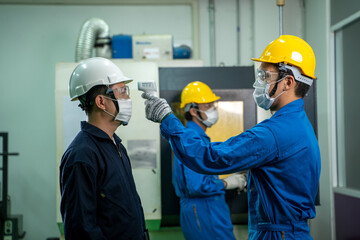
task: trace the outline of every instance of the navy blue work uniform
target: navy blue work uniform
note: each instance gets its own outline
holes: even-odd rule
[[[169,141],[176,156],[187,166],[196,171],[206,174],[219,174],[230,173],[249,169],[248,180],[249,239],[296,239],[307,240],[311,238],[307,221],[315,217],[315,198],[317,193],[320,173],[320,153],[318,143],[312,127],[303,108],[303,99],[298,99],[286,105],[280,109],[269,119],[263,121],[251,129],[231,138],[224,142],[204,143],[194,130],[184,128],[179,120],[173,115],[169,115],[160,126],[162,136]]]
[[[213,239],[216,240],[235,240],[231,218],[229,209],[225,200],[225,192],[224,183],[219,179],[217,175],[204,175],[196,172],[183,165],[176,155],[174,157],[172,181],[176,194],[180,199],[180,222],[183,234],[187,240]],[[187,127],[197,132],[201,140],[206,144],[210,144],[210,139],[199,125],[192,121],[187,121]]]
[[[61,161],[60,170],[61,212],[64,225],[64,231],[66,240],[93,239],[100,240],[118,240],[123,239],[140,240],[147,239],[147,233],[142,206],[138,194],[136,190],[129,159],[127,153],[118,136],[114,134],[114,141],[102,130],[86,122],[81,122],[81,130],[72,142],[64,154]]]

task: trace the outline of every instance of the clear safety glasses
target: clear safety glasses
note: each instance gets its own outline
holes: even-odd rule
[[[209,109],[213,107],[217,108],[218,106],[218,102],[216,101],[217,102],[206,103],[202,104],[204,109]]]
[[[125,95],[130,96],[130,90],[128,86],[123,86],[125,87],[121,87],[119,88],[113,89],[113,91],[116,97],[117,96],[121,96]]]
[[[187,104],[185,107],[185,112],[189,111],[191,107],[192,108],[196,108],[201,111],[206,111],[207,110],[211,108],[213,108],[217,109],[218,107],[218,101],[214,101],[216,102],[206,103],[200,103],[202,104],[195,103]],[[200,108],[199,106],[200,104],[201,106]],[[201,107],[201,110],[200,109]]]
[[[268,84],[278,79],[279,73],[277,72],[273,72],[262,69],[257,69],[256,72],[256,79],[261,82],[265,84]]]
[[[206,103],[196,104],[198,103],[193,103],[193,104],[192,108],[193,107],[197,106],[198,109],[204,111],[209,110],[207,109],[213,108],[217,109],[218,105],[218,102],[216,101],[214,102]]]
[[[254,68],[255,78],[255,82],[258,82],[258,84],[262,85],[271,83],[272,82],[277,80],[279,76],[279,73],[277,72],[269,71],[265,69],[261,68],[261,62],[254,62]]]
[[[117,99],[126,98],[126,97],[130,97],[130,90],[128,86],[122,86],[124,87],[115,88],[113,89],[109,88],[106,93],[106,94],[110,94],[108,93],[112,92],[114,93],[114,97]]]

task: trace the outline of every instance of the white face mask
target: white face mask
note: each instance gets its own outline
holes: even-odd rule
[[[207,117],[208,118],[205,120],[200,119],[197,115],[198,120],[200,120],[206,127],[210,127],[215,124],[218,120],[218,112],[216,108],[214,106],[206,111],[198,110],[200,112],[204,112]]]
[[[283,78],[273,83],[266,83],[257,79],[256,79],[254,84],[253,85],[253,86],[255,89],[253,93],[253,96],[255,101],[258,106],[266,110],[270,109],[270,108],[276,99],[284,93],[286,91],[284,91],[274,98],[271,98],[268,93],[270,86],[274,84],[283,80]]]
[[[124,126],[128,124],[132,115],[132,100],[130,99],[117,99],[117,100],[119,107],[119,112],[115,118],[115,120],[121,121]]]
[[[116,100],[117,102],[119,107],[119,111],[116,116],[110,113],[105,110],[103,111],[105,112],[111,116],[113,116],[115,121],[116,120],[122,122],[122,125],[126,126],[128,123],[132,115],[132,100],[130,99],[118,99]],[[115,101],[114,99],[108,98],[114,101]]]

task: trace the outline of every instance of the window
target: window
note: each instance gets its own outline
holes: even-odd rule
[[[360,97],[360,18],[335,31],[335,82],[336,104],[337,144],[338,186],[356,190],[360,190],[360,105],[359,107]]]

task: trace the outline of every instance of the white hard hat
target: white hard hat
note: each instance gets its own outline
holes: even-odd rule
[[[72,101],[77,100],[79,96],[86,94],[92,87],[99,85],[105,85],[109,86],[118,83],[123,82],[126,84],[132,81],[132,79],[125,76],[121,70],[111,61],[105,58],[95,57],[84,60],[78,64],[71,75],[69,83],[69,89],[70,97]]]

